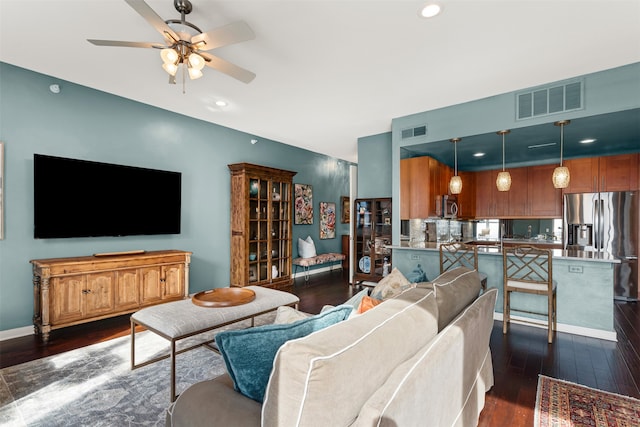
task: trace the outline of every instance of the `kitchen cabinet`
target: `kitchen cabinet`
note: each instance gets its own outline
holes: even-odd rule
[[[564,189],[564,193],[580,193],[614,191],[627,191],[639,189],[638,173],[639,153],[630,154],[585,158],[571,159],[564,162],[569,169],[571,175],[569,186]]]
[[[400,211],[401,219],[422,218],[432,217],[436,215],[436,196],[441,195],[448,194],[448,185],[452,172],[451,168],[428,156],[424,156],[400,160]]]
[[[541,218],[561,218],[563,214],[562,211],[562,191],[553,187],[552,177],[556,164],[544,165],[528,167],[528,206],[527,215],[532,217]]]
[[[147,252],[139,251],[79,257],[32,260],[33,270],[34,304],[34,326],[36,333],[41,333],[44,341],[47,341],[51,330],[134,312],[143,307],[159,303],[182,299],[188,297],[188,270],[191,252],[168,250]]]
[[[354,248],[354,254],[353,277],[354,283],[369,282],[378,282],[385,275],[391,271],[392,261],[392,252],[384,246],[392,243],[392,198],[373,198],[371,199],[357,199],[354,204],[355,220],[353,224]]]
[[[230,269],[231,285],[240,287],[255,285],[285,290],[293,284],[292,267],[292,217],[293,206],[292,179],[296,172],[243,163],[228,165],[231,175],[231,252]]]
[[[512,181],[510,189],[506,194],[508,199],[505,216],[510,218],[517,217],[527,216],[529,213],[530,202],[529,197],[529,168],[525,167],[517,168],[508,169],[511,176]]]
[[[511,189],[506,192],[498,191],[495,182],[499,170],[475,172],[476,182],[476,218],[557,218],[562,217],[562,202],[561,191],[554,188],[551,178],[555,165],[536,166],[506,169],[510,172],[512,180]]]
[[[498,170],[483,171],[476,172],[476,218],[500,218],[508,215],[508,208],[509,196],[508,192],[501,192],[497,190],[496,181]]]
[[[471,219],[476,217],[476,181],[474,172],[469,172],[459,171],[458,174],[461,179],[463,184],[461,193],[458,196],[458,217],[462,219]]]

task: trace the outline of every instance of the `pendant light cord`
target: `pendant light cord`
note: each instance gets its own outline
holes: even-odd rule
[[[504,173],[505,169],[505,134],[503,131],[502,136],[502,170]]]
[[[563,138],[564,132],[563,133],[564,123],[562,123],[560,124],[561,132],[561,142],[560,140],[561,146],[560,165],[561,167],[563,163],[563,142],[564,136]]]

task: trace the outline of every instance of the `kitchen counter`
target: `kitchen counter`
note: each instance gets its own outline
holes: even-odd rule
[[[613,281],[614,265],[622,261],[607,253],[553,249],[553,278],[557,283],[557,331],[615,341],[617,336],[614,327],[614,292]],[[429,280],[440,274],[439,244],[434,242],[422,242],[410,245],[408,241],[402,241],[401,245],[386,246],[393,250],[392,256],[393,266],[398,268],[403,274],[409,274],[419,266],[425,273]],[[478,270],[488,276],[488,288],[498,288],[499,294],[495,309],[494,319],[501,321],[503,305],[503,261],[499,242],[486,241],[475,241],[478,248]],[[515,294],[512,301],[519,309],[542,312],[546,311],[546,299],[533,295]],[[515,310],[512,317],[517,320],[517,316],[546,322],[547,318],[520,312],[516,315]]]
[[[620,259],[608,253],[604,253],[589,251],[570,250],[556,249],[552,249],[552,255],[554,259],[559,259],[578,260],[594,262],[603,262],[615,264],[621,263]],[[391,245],[393,246],[386,245],[387,248],[399,250],[406,250],[404,249],[415,250],[438,251],[440,243],[432,242],[423,242],[411,244],[408,242],[402,242],[401,246]],[[479,254],[486,254],[501,255],[500,244],[499,242],[488,241],[484,242],[480,241],[475,241],[470,244],[477,245]],[[533,244],[531,246],[538,246]]]

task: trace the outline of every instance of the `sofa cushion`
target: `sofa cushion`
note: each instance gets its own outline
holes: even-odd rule
[[[244,396],[239,395],[233,388],[233,384],[228,375],[222,375],[210,380],[198,382],[187,388],[167,410],[165,427],[205,427],[218,426],[251,427],[259,426],[261,417],[261,404]],[[104,423],[109,425],[109,420]]]
[[[275,356],[280,346],[289,340],[302,337],[336,323],[346,319],[352,311],[353,307],[341,305],[317,315],[288,324],[274,324],[240,330],[229,330],[218,333],[215,338],[216,343],[225,362],[229,375],[233,381],[235,390],[252,399],[262,402]]]
[[[434,292],[429,289],[408,289],[397,297],[388,300],[363,314],[303,338],[289,341],[282,346],[277,354],[265,396],[262,427],[304,425],[333,426],[350,425],[356,418],[366,400],[385,382],[396,366],[407,360],[437,334],[437,306]]]
[[[312,316],[312,314],[307,313],[297,310],[292,307],[288,306],[282,306],[277,309],[275,320],[274,319],[274,324],[287,324],[292,323],[299,320],[305,319]]]
[[[358,418],[352,427],[389,426],[399,426],[416,425],[416,420],[429,420],[425,425],[442,426],[474,426],[478,424],[478,416],[484,405],[485,394],[493,385],[493,374],[489,342],[493,324],[493,314],[498,289],[492,288],[473,302],[440,333],[413,357],[397,367],[384,385],[377,390],[363,406]]]
[[[419,287],[425,287],[435,291],[438,308],[438,330],[440,331],[454,319],[459,313],[479,296],[481,288],[480,279],[476,271],[463,267],[459,267],[454,269],[446,271],[429,283],[416,285]]]
[[[397,268],[393,268],[391,273],[381,279],[371,292],[370,296],[379,300],[385,300],[389,298],[393,298],[412,286],[412,283],[408,281],[405,277]]]

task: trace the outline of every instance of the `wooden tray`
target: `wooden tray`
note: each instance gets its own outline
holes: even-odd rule
[[[192,302],[197,305],[205,307],[226,307],[240,305],[248,303],[255,299],[255,292],[252,290],[234,287],[227,288],[220,288],[199,292],[192,297]]]

